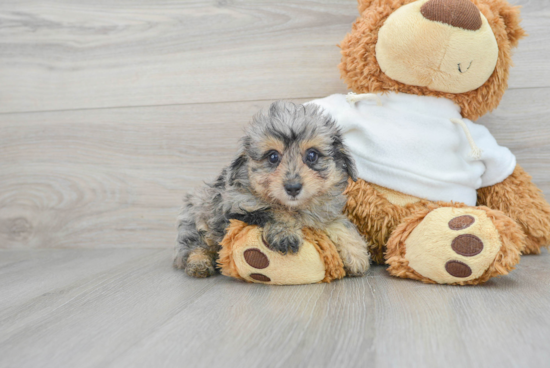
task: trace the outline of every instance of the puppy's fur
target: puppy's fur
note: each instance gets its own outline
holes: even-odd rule
[[[174,262],[175,267],[184,269],[192,277],[206,277],[214,274],[218,251],[230,219],[237,219],[263,228],[264,237],[271,249],[283,253],[298,251],[303,241],[302,228],[309,227],[325,231],[337,247],[348,275],[363,275],[369,268],[369,256],[366,244],[355,228],[342,213],[347,198],[343,195],[349,177],[356,181],[356,171],[354,163],[343,144],[340,131],[332,120],[324,115],[313,105],[296,105],[286,102],[276,102],[264,113],[257,114],[247,129],[239,154],[229,167],[225,168],[217,180],[196,193],[187,195],[178,225],[178,236]]]

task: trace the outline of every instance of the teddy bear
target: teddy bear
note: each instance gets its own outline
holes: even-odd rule
[[[388,272],[394,276],[441,284],[480,284],[495,276],[507,274],[519,262],[521,254],[539,254],[542,247],[550,245],[550,208],[543,195],[507,148],[500,146],[486,128],[473,122],[498,106],[507,87],[512,50],[526,34],[520,25],[519,7],[512,6],[504,0],[358,0],[360,15],[340,45],[342,57],[339,67],[342,78],[353,92],[349,96],[335,95],[313,101],[325,109],[342,127],[344,139],[358,167],[359,179],[355,182],[350,181],[346,193],[348,197],[345,211],[362,235],[371,240],[370,252],[374,262],[389,265]]]
[[[473,122],[498,106],[507,87],[512,51],[526,34],[520,25],[519,7],[512,6],[504,0],[358,0],[359,16],[340,45],[342,57],[339,67],[342,78],[352,92],[347,95],[338,94],[312,101],[337,122],[358,168],[358,181],[349,180],[345,213],[370,243],[371,258],[377,264],[387,264],[390,275],[431,283],[464,285],[475,285],[511,271],[519,261],[522,254],[539,254],[542,247],[550,245],[550,206],[508,149],[499,145],[487,128]],[[303,251],[309,254],[286,268],[290,258],[273,254],[266,247],[262,264],[249,250],[261,247],[256,228],[232,222],[219,257],[223,274],[244,279],[240,274],[251,274],[256,267],[271,264],[271,274],[279,284],[326,282],[343,277],[336,254],[331,256],[317,245],[323,234],[311,234]],[[311,275],[288,272],[289,268],[307,270]],[[265,279],[251,279],[246,281],[270,283]],[[288,277],[277,277],[286,272]]]

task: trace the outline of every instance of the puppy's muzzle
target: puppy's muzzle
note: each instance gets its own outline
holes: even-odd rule
[[[285,190],[287,194],[293,197],[296,197],[300,192],[302,188],[302,184],[300,183],[288,183],[284,185]]]

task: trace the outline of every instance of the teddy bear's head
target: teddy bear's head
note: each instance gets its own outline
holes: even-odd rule
[[[461,107],[463,116],[474,120],[497,107],[507,86],[511,57],[511,51],[525,34],[520,25],[519,7],[513,7],[504,0],[358,0],[361,15],[353,25],[352,30],[341,43],[342,60],[339,66],[343,79],[354,92],[360,93],[393,91],[419,95],[427,95],[451,99]]]

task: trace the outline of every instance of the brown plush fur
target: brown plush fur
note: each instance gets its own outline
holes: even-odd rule
[[[355,224],[361,235],[368,239],[370,239],[372,243],[369,247],[371,258],[376,264],[384,264],[384,253],[386,244],[393,231],[402,223],[403,219],[415,212],[427,209],[437,208],[432,202],[425,200],[403,206],[390,203],[383,194],[379,192],[369,183],[359,178],[357,182],[349,181],[345,194],[349,197],[345,209],[348,218]]]
[[[511,219],[499,211],[492,210],[486,207],[476,207],[477,210],[483,210],[492,221],[499,233],[502,246],[490,267],[477,279],[455,283],[455,285],[475,285],[485,282],[493,277],[506,274],[511,271],[518,262],[525,243],[525,236],[519,226]],[[447,207],[464,208],[469,206],[458,203],[434,203],[422,210],[418,210],[404,220],[393,232],[387,244],[386,258],[389,265],[388,270],[394,276],[419,280],[425,283],[435,283],[434,281],[421,275],[410,267],[408,261],[405,257],[406,251],[405,242],[411,233],[424,219],[433,209],[440,207]]]
[[[456,94],[434,91],[427,88],[408,85],[393,80],[384,74],[378,64],[375,53],[376,44],[378,39],[378,32],[390,14],[403,5],[410,3],[415,0],[359,0],[359,10],[361,15],[353,25],[352,32],[347,35],[341,44],[342,61],[339,65],[341,76],[350,88],[356,93],[395,92],[448,98],[461,107],[463,117],[474,120],[497,107],[508,85],[509,68],[512,64],[511,51],[526,34],[520,26],[519,7],[510,6],[507,2],[500,0],[472,0],[487,19],[495,35],[499,50],[497,65],[492,75],[480,88],[464,93]]]
[[[525,239],[526,243],[524,254],[540,254],[540,247],[548,247],[550,243],[550,207],[539,188],[532,183],[531,177],[518,165],[513,174],[502,182],[493,186],[478,189],[478,205],[487,207],[501,211],[519,224],[526,235]],[[385,246],[393,232],[407,216],[419,211],[436,208],[434,203],[426,200],[402,206],[390,203],[383,194],[379,192],[369,183],[359,178],[356,182],[350,181],[345,194],[349,197],[345,209],[347,216],[357,227],[361,234],[373,242],[370,246],[371,258],[377,264],[385,263],[384,256]]]
[[[220,244],[221,248],[218,254],[219,257],[217,261],[218,266],[223,275],[246,281],[245,279],[241,277],[237,269],[233,256],[234,248],[238,241],[244,237],[254,227],[238,220],[230,220],[230,224],[227,230],[227,232]]]
[[[550,206],[546,201],[540,189],[533,184],[530,176],[518,165],[513,173],[501,183],[488,187],[482,188],[478,190],[478,204],[500,210],[518,223],[526,235],[526,247],[524,251],[525,254],[539,254],[541,247],[550,245]]]
[[[329,238],[326,234],[320,231],[309,228],[303,229],[305,239],[313,244],[323,259],[326,268],[325,277],[321,282],[329,283],[333,280],[341,279],[346,275],[346,271],[344,269],[344,265],[333,242]]]

